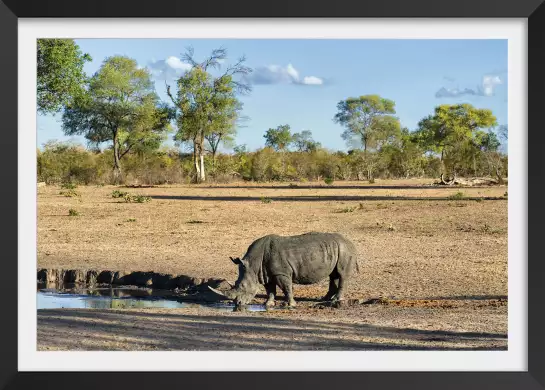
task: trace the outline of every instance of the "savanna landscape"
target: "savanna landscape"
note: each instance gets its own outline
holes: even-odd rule
[[[62,134],[82,137],[87,146],[71,140],[45,142],[37,151],[38,181],[37,259],[38,293],[90,293],[97,289],[109,290],[130,286],[150,296],[166,290],[171,298],[187,303],[182,307],[38,308],[38,350],[507,350],[507,303],[508,182],[507,129],[492,110],[464,102],[437,105],[411,129],[403,125],[393,100],[374,94],[338,99],[328,120],[340,128],[320,138],[309,130],[296,131],[286,124],[259,130],[262,146],[247,146],[242,129],[253,126],[242,109],[258,86],[280,83],[292,84],[295,89],[319,86],[323,80],[315,76],[300,76],[291,65],[284,70],[249,66],[245,57],[229,63],[226,49],[216,49],[199,62],[191,48],[177,61],[164,62],[174,71],[161,94],[155,93],[156,62],[146,68],[127,56],[111,56],[98,63],[96,72],[89,78],[82,69],[92,56],[83,53],[73,40],[43,40],[39,49],[39,115],[61,114]],[[348,282],[343,300],[322,300],[330,284],[327,278],[316,284],[294,285],[295,307],[288,307],[279,290],[276,305],[263,310],[267,294],[262,287],[251,303],[256,311],[233,306],[225,297],[211,295],[207,287],[226,289],[237,281],[240,269],[229,259],[243,256],[252,242],[266,235],[294,236],[308,232],[339,233],[355,245],[359,270]],[[480,93],[483,98],[501,81],[486,76]],[[53,80],[61,74],[70,88],[60,88]],[[332,147],[329,139],[341,139],[346,149]],[[450,90],[454,98],[462,92]]]

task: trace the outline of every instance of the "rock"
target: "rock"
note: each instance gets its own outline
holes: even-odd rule
[[[64,272],[64,276],[63,279],[64,283],[75,283],[77,284],[86,282],[86,271],[82,270],[68,270]]]
[[[176,283],[175,278],[173,275],[168,274],[154,273],[152,276],[152,284],[153,288],[164,289],[171,289],[175,287],[176,287]]]
[[[186,275],[177,275],[179,276],[174,277],[172,283],[178,288],[184,290],[194,286],[194,283],[193,278]]]
[[[38,282],[42,282],[43,283],[47,282],[48,270],[46,269],[39,269],[37,273],[37,278]]]
[[[114,281],[116,273],[112,271],[110,271],[104,270],[106,271],[102,271],[98,274],[96,279],[97,283],[110,284],[112,284]]]
[[[131,272],[129,271],[116,271],[114,275],[113,282],[113,284],[129,284],[127,281],[127,276],[131,274]]]

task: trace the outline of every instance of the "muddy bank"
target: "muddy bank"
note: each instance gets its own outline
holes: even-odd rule
[[[208,286],[219,289],[226,289],[230,287],[228,282],[224,279],[211,278],[207,279],[193,277],[186,275],[178,275],[162,273],[137,271],[84,270],[80,269],[39,269],[37,273],[37,279],[38,283],[54,286],[61,288],[65,285],[69,285],[74,284],[83,286],[106,285],[114,285],[134,286],[165,290],[201,290],[206,291]]]

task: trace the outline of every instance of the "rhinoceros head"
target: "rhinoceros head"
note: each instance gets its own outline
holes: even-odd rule
[[[248,262],[239,258],[230,258],[239,268],[239,276],[234,286],[230,290],[222,291],[217,290],[211,287],[208,288],[216,293],[234,301],[237,306],[245,305],[251,302],[259,290],[259,285],[258,276],[249,266]]]

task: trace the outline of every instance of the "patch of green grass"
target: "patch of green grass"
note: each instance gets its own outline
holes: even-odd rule
[[[128,195],[128,192],[121,191],[117,190],[113,190],[115,191],[112,191],[111,196],[113,198],[123,198]]]
[[[328,185],[332,185],[334,183],[334,179],[329,177],[328,177],[324,179],[325,184]]]
[[[77,185],[75,183],[69,182],[65,182],[61,184],[61,187],[62,189],[73,190],[77,188]]]
[[[71,189],[64,191],[60,191],[59,194],[64,196],[67,197],[79,197],[81,196],[78,192],[73,189]]]
[[[125,221],[127,222],[136,222],[136,219],[134,218],[130,218]]]
[[[448,199],[455,200],[462,200],[466,198],[466,195],[462,192],[456,192],[458,193],[448,196]]]
[[[260,199],[262,203],[268,204],[272,202],[272,200],[270,198],[266,197],[261,197]]]
[[[71,216],[79,216],[79,212],[77,210],[73,209],[69,209],[68,215]]]
[[[127,193],[123,198],[124,198],[125,202],[130,203],[144,203],[149,202],[151,201],[151,197],[146,196],[142,195],[132,195]]]

